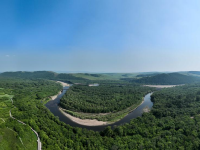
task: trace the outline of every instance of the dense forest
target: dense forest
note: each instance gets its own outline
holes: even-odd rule
[[[0,145],[4,139],[10,139],[6,141],[15,140],[9,137],[20,136],[30,149],[34,149],[34,137],[28,129],[9,117],[9,110],[5,107],[12,107],[12,113],[14,117],[26,123],[38,132],[42,142],[42,149],[53,150],[75,149],[80,150],[88,149],[89,150],[97,149],[102,150],[102,149],[109,150],[142,149],[146,150],[153,149],[157,149],[161,150],[166,149],[200,149],[200,112],[199,108],[200,104],[200,85],[198,83],[160,90],[153,93],[152,98],[154,105],[152,109],[149,113],[144,113],[142,117],[131,120],[131,122],[120,126],[118,126],[113,129],[109,127],[100,132],[95,132],[80,128],[72,127],[62,122],[47,109],[42,102],[45,98],[56,94],[62,87],[57,83],[43,79],[30,79],[10,78],[0,77],[0,91],[1,95],[6,94],[14,97],[13,98],[14,104],[16,108],[11,106],[11,103],[8,98],[0,98],[1,111],[5,110],[5,114],[1,112],[1,117],[6,121],[4,122],[0,120]],[[12,144],[12,149],[24,149],[19,140]],[[15,131],[11,134],[8,128],[9,128]],[[30,145],[32,142],[32,148]]]
[[[134,86],[128,85],[122,86],[117,84],[109,85],[104,84],[104,85],[97,86],[93,87],[80,85],[75,85],[70,88],[62,98],[60,102],[60,106],[68,110],[80,112],[93,113],[99,113],[116,112],[124,109],[134,104],[141,103],[143,97],[152,90],[152,88],[140,86]]]
[[[160,74],[149,77],[144,77],[140,79],[135,79],[131,78],[121,79],[124,80],[129,81],[131,83],[148,84],[166,85],[170,85],[185,84],[200,82],[200,78],[198,77],[193,76],[189,76],[177,73],[167,73],[169,74],[163,73],[165,74]]]

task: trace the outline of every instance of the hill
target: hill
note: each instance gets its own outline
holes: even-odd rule
[[[43,79],[58,80],[63,81],[69,83],[85,83],[89,80],[84,78],[74,76],[73,74],[60,73],[60,74],[50,71],[39,71],[29,72],[19,71],[17,72],[5,72],[0,74],[0,77],[10,77],[32,79],[39,79],[37,78]]]
[[[140,79],[124,79],[130,82],[138,83],[143,84],[155,84],[160,85],[158,84],[163,85],[171,85],[186,84],[198,82],[200,82],[200,78],[199,77],[183,75],[178,73],[167,73],[169,74],[164,73],[162,74],[160,74],[149,77],[144,77]]]
[[[200,71],[188,71],[189,74],[200,76]]]

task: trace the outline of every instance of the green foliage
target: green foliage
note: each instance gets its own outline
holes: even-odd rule
[[[183,115],[193,116],[197,114],[200,114],[200,93],[199,84],[191,84],[193,85],[188,85],[172,88],[167,89],[156,92],[152,95],[152,100],[154,103],[154,108],[152,112],[155,116],[160,117],[164,117],[169,116],[174,117],[185,114]]]
[[[20,71],[18,72],[5,72],[0,74],[0,77],[10,77],[28,79],[43,79],[56,80],[63,81],[69,83],[85,83],[89,80],[82,78],[73,76],[72,74],[66,74],[64,73],[58,74],[54,72],[48,71],[42,71],[28,72],[24,72]]]
[[[124,85],[115,84],[109,85],[104,84],[96,87],[92,87],[79,85],[75,85],[71,87],[70,88],[62,98],[60,102],[60,106],[68,110],[79,112],[92,113],[100,113],[117,112],[123,110],[132,105],[142,101],[142,99],[144,95],[151,91],[152,88],[140,86]]]
[[[32,79],[37,79],[39,78],[44,79],[57,80],[62,81],[68,83],[73,83],[86,84],[93,83],[93,79],[94,80],[98,80],[98,83],[100,82],[104,82],[108,80],[118,80],[121,78],[135,77],[136,75],[137,74],[125,73],[127,74],[121,73],[104,73],[98,74],[80,73],[75,74],[69,73],[61,73],[59,74],[54,72],[48,71],[44,71],[26,72],[19,71],[17,72],[5,72],[0,74],[0,76],[5,77],[10,77]]]
[[[153,109],[148,113],[144,113],[142,117],[131,120],[131,122],[114,128],[107,127],[104,131],[100,132],[89,131],[85,129],[72,127],[60,121],[41,103],[41,99],[54,95],[61,89],[60,85],[54,82],[40,79],[40,80],[8,78],[0,78],[0,86],[6,90],[7,90],[6,94],[10,95],[14,95],[14,104],[18,107],[12,110],[14,117],[15,117],[31,126],[38,132],[42,142],[42,149],[46,150],[71,149],[91,150],[95,149],[100,150],[137,149],[142,149],[146,150],[155,149],[159,150],[168,149],[172,150],[175,149],[189,149],[196,150],[200,149],[200,117],[199,112],[200,90],[200,84],[196,84],[181,86],[173,88],[165,89],[156,92],[151,96],[154,103]],[[6,125],[15,130],[11,131],[5,127],[5,123],[1,122],[0,125],[0,149],[2,145],[6,145],[4,149],[22,149],[22,146],[19,140],[18,135],[22,136],[22,140],[26,143],[26,139],[33,136],[29,135],[29,131],[16,121],[11,119],[6,119]],[[7,99],[2,98],[1,102],[7,104]],[[35,145],[31,141],[36,141],[31,137],[30,145]],[[91,88],[102,88],[104,85]],[[131,87],[128,83],[126,87]],[[115,85],[114,81],[111,85]],[[26,149],[33,149],[29,147]],[[36,95],[40,93],[42,95]]]
[[[200,78],[198,77],[184,75],[177,73],[171,73],[167,74],[160,74],[149,77],[144,77],[140,79],[132,79],[130,78],[122,79],[128,81],[132,83],[149,84],[166,85],[172,85],[183,84],[187,84],[191,83],[200,82]]]
[[[8,128],[4,127],[0,127],[0,150],[18,150],[20,147],[23,148],[23,146],[20,141],[18,136],[17,133]]]

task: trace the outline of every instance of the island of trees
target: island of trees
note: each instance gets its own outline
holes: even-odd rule
[[[73,85],[66,93],[62,98],[60,102],[60,106],[65,109],[66,109],[66,112],[74,116],[84,119],[95,119],[105,121],[116,121],[124,116],[135,108],[139,105],[140,105],[143,100],[143,97],[148,93],[154,90],[154,88],[125,84],[121,85],[118,83],[112,84],[106,83],[108,84],[104,84],[97,86],[77,85]],[[102,115],[98,113],[103,113]]]

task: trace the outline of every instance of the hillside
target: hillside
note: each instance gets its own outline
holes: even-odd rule
[[[100,74],[102,73],[97,74],[81,73],[58,73],[50,71],[39,71],[29,72],[19,71],[17,72],[5,72],[0,74],[0,77],[12,77],[17,78],[36,79],[42,79],[57,80],[65,82],[72,84],[77,83],[82,84],[101,83],[116,83],[114,82],[120,83],[124,83],[124,80],[120,80],[120,78],[131,78],[133,79],[136,75],[137,74],[117,73],[108,73]]]
[[[199,77],[183,75],[178,73],[171,73],[167,74],[163,73],[164,74],[159,74],[154,76],[148,77],[144,77],[140,79],[124,79],[132,83],[148,84],[167,85],[171,85],[186,84],[198,82],[200,82],[200,78]]]
[[[63,81],[69,83],[85,83],[89,80],[87,79],[86,79],[79,77],[75,77],[75,76],[71,74],[61,73],[60,74],[50,71],[41,71],[27,72],[20,71],[16,72],[5,72],[0,74],[1,77],[15,77],[20,78],[35,79],[39,79],[37,78],[43,79],[58,80]]]
[[[200,76],[200,71],[190,71],[187,73],[194,75]]]

